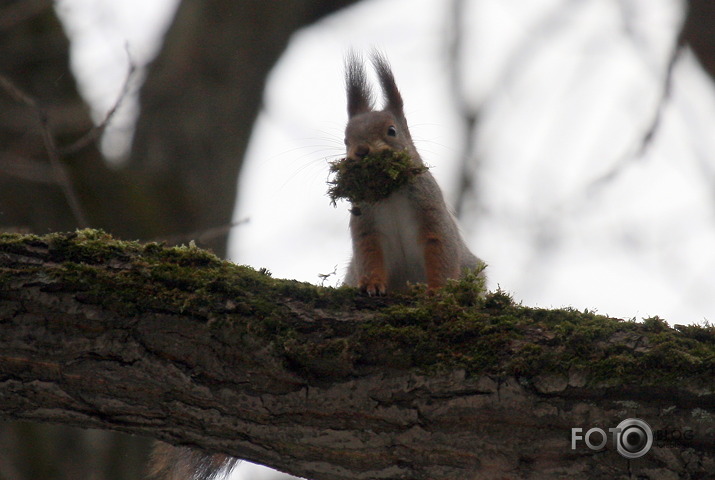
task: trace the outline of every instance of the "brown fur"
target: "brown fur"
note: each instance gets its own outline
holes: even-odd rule
[[[156,442],[150,460],[147,480],[218,480],[231,471],[239,460],[222,454],[210,454],[186,447],[177,447],[161,442]]]

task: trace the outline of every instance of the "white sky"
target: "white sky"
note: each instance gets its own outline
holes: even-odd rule
[[[665,107],[657,137],[643,158],[632,159],[662,93],[660,80],[680,17],[678,0],[473,0],[462,18],[465,27],[464,82],[463,102],[483,108],[476,148],[482,163],[479,192],[485,204],[467,213],[461,223],[473,251],[489,263],[489,287],[501,286],[526,304],[547,307],[571,306],[623,318],[660,316],[673,324],[715,321],[715,137],[715,98],[713,86],[689,54],[676,67],[671,98]],[[251,218],[232,235],[232,260],[271,270],[275,276],[318,282],[317,274],[331,272],[336,264],[341,275],[350,257],[347,204],[332,208],[326,195],[327,161],[343,153],[342,134],[346,119],[341,60],[348,47],[363,51],[377,45],[389,56],[406,104],[406,114],[419,149],[450,200],[456,180],[457,158],[464,133],[455,112],[445,57],[450,3],[443,0],[368,0],[297,34],[269,79],[264,110],[258,119],[240,185],[238,218]],[[63,0],[58,3],[73,40],[73,65],[98,118],[114,103],[127,70],[125,44],[136,64],[145,64],[157,50],[157,41],[170,18],[176,0]],[[137,103],[129,98],[123,116],[118,118],[104,146],[112,153],[126,146]],[[597,180],[614,171],[619,172],[610,183]]]

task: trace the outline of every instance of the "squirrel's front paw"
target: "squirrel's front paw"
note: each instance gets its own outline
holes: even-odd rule
[[[374,273],[372,274],[363,276],[358,283],[358,286],[360,290],[368,294],[368,296],[382,296],[386,294],[386,279],[382,276]]]

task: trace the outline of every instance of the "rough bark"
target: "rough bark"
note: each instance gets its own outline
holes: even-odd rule
[[[263,272],[228,264],[194,247],[175,248],[120,242],[94,230],[40,237],[9,235],[0,236],[0,417],[118,430],[225,453],[313,479],[614,478],[704,478],[715,469],[715,331],[704,327],[669,327],[656,318],[639,323],[614,320],[586,312],[532,309],[516,305],[500,291],[480,297],[476,283],[459,282],[431,296],[420,291],[392,299],[365,299],[351,289],[329,289],[272,278]],[[656,445],[642,458],[628,460],[617,453],[610,440],[604,451],[593,452],[581,444],[571,449],[571,427],[609,429],[630,416],[645,419],[656,433]],[[675,431],[686,434],[685,438],[657,437]]]

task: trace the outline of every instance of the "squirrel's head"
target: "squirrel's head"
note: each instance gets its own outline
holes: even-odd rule
[[[345,141],[348,158],[358,160],[371,153],[376,153],[387,150],[408,152],[418,159],[409,131],[403,110],[403,100],[397,87],[388,61],[379,52],[374,52],[370,58],[377,73],[384,96],[385,104],[383,110],[373,110],[373,93],[367,81],[363,60],[352,52],[346,58],[346,82],[349,120],[345,132]]]

